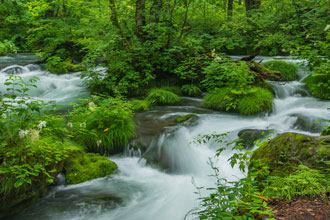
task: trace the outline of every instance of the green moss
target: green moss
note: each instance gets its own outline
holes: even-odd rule
[[[64,169],[66,173],[66,184],[76,184],[87,181],[93,179],[102,177],[113,174],[117,169],[117,165],[106,157],[91,153],[85,153],[81,151],[76,150],[71,152],[69,156],[65,161],[64,165]]]
[[[209,93],[204,96],[203,99],[202,103],[202,107],[212,109],[224,111],[228,111],[232,109],[231,104],[235,101],[233,97],[233,95],[230,88],[225,87],[223,88],[217,88],[213,90]]]
[[[150,109],[151,105],[149,101],[145,100],[141,100],[133,99],[134,100],[130,100],[129,102],[131,105],[132,106],[132,110],[136,112],[137,111],[148,111]]]
[[[164,105],[171,105],[176,104],[180,101],[180,97],[177,95],[171,92],[165,90],[159,89],[152,89],[149,93],[146,99],[148,101],[153,104]]]
[[[322,131],[321,135],[324,136],[330,135],[330,125],[329,125]]]
[[[297,166],[302,164],[311,168],[316,169],[328,166],[327,162],[330,158],[330,137],[312,137],[305,135],[293,133],[284,133],[267,142],[263,143],[261,147],[255,151],[254,151],[250,161],[249,169],[250,171],[255,170],[264,169],[264,167],[268,167],[271,175],[284,176],[296,170]]]
[[[202,93],[201,89],[198,86],[194,85],[186,84],[188,85],[183,85],[181,88],[182,93],[187,96],[193,97],[197,97],[201,95]]]
[[[263,63],[264,66],[269,69],[274,71],[278,71],[281,72],[284,78],[283,80],[286,81],[293,81],[297,79],[298,75],[297,76],[298,70],[298,68],[296,64],[283,61],[273,60],[274,61],[270,61]]]
[[[179,124],[180,123],[186,122],[187,121],[191,119],[191,118],[195,118],[198,117],[194,114],[188,114],[188,115],[177,117],[175,120],[175,122]]]
[[[204,96],[202,104],[203,107],[217,110],[237,112],[244,115],[252,115],[271,110],[272,106],[273,97],[272,93],[265,89],[259,87],[255,87],[254,92],[246,94],[242,94],[238,95],[234,94],[230,88],[226,87],[216,89],[212,91],[208,94]]]
[[[326,100],[330,100],[330,64],[326,64],[328,65],[324,65],[316,70],[316,71],[304,79],[304,83],[305,83],[307,88],[312,95],[320,99]]]
[[[262,112],[269,111],[272,109],[273,95],[272,93],[265,89],[259,88],[257,88],[257,91],[253,93],[245,95],[240,98],[238,102],[238,111],[240,114],[247,115],[254,115]]]

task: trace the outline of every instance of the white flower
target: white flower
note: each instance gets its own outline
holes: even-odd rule
[[[102,140],[98,140],[96,143],[98,147],[102,144]]]
[[[39,133],[41,132],[35,129],[30,129],[29,132],[30,138],[32,142],[39,140],[40,136]]]
[[[40,121],[40,122],[37,127],[38,127],[39,130],[42,130],[42,128],[45,128],[47,123],[46,121]]]
[[[284,48],[283,47],[282,52],[286,52],[286,49]]]
[[[1,118],[6,119],[7,117],[7,115],[3,113],[1,116]]]
[[[88,104],[90,112],[91,111],[95,111],[93,110],[97,107],[94,102],[91,102]]]
[[[80,123],[80,127],[82,128],[86,128],[86,123],[84,122],[82,123]]]
[[[68,122],[67,125],[67,127],[72,128],[73,126],[74,125],[70,122]]]
[[[23,130],[19,129],[19,137],[22,139],[29,134],[29,131],[27,130]]]
[[[311,36],[308,35],[307,34],[305,38],[307,39]]]
[[[328,24],[324,29],[324,31],[326,31],[330,29],[330,24]]]

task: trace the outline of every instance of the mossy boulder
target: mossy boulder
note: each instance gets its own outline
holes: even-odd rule
[[[298,76],[298,67],[296,64],[288,62],[277,60],[272,60],[274,61],[270,61],[263,63],[263,66],[271,70],[280,72],[283,76],[283,81],[292,81],[297,80]]]
[[[81,151],[74,151],[69,154],[69,157],[65,161],[64,165],[64,169],[66,176],[66,184],[76,184],[84,182],[93,179],[102,177],[113,174],[117,169],[117,165],[106,157],[91,153],[85,153]]]
[[[264,138],[271,133],[271,130],[250,129],[249,129],[243,129],[245,130],[241,130],[238,134],[238,136],[240,140],[238,143],[241,143],[244,147],[248,149],[253,147],[255,142],[256,141]]]
[[[276,81],[281,81],[285,78],[284,77],[281,72],[277,71],[275,71],[268,69],[261,64],[254,61],[249,61],[248,63],[251,71],[255,72],[260,79],[264,79]]]
[[[262,146],[254,152],[250,160],[249,171],[263,170],[267,169],[270,175],[281,176],[285,176],[295,171],[299,165],[304,165],[313,169],[318,169],[329,168],[328,162],[330,158],[330,136],[314,137],[296,133],[283,133],[271,140],[262,144]]]
[[[203,97],[202,107],[218,110],[231,112],[235,112],[239,113],[243,115],[255,115],[263,112],[272,111],[272,104],[274,96],[271,92],[266,89],[258,87],[253,87],[251,93],[245,94],[236,94],[231,88],[227,87],[222,87],[224,88],[219,88],[215,89]]]
[[[325,100],[330,100],[330,64],[326,64],[317,69],[311,74],[307,77],[305,78],[303,82],[305,83],[308,90],[314,97]]]

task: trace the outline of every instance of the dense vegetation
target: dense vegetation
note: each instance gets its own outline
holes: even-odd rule
[[[303,80],[313,97],[330,100],[330,13],[330,0],[220,0],[120,0],[2,0],[0,6],[0,56],[18,52],[32,52],[38,54],[48,71],[59,74],[81,71],[86,85],[93,96],[76,104],[68,114],[57,114],[55,104],[31,99],[26,95],[38,79],[34,77],[27,82],[18,76],[10,75],[5,83],[8,92],[0,95],[0,218],[3,212],[11,213],[14,206],[23,208],[25,200],[31,202],[45,193],[47,186],[53,182],[56,175],[61,172],[66,173],[69,185],[111,174],[117,169],[116,164],[95,153],[106,155],[123,152],[125,145],[135,136],[134,112],[150,110],[154,105],[179,105],[181,95],[195,97],[201,96],[203,92],[208,92],[203,98],[203,107],[247,115],[253,115],[271,111],[274,94],[266,80],[288,81],[297,79],[297,65],[275,61],[261,65],[248,59],[234,60],[227,55],[245,54],[274,55],[291,55],[306,59],[308,67],[313,73]],[[324,181],[329,175],[327,168],[305,164],[291,168],[286,176],[270,175],[271,170],[268,164],[262,164],[259,170],[251,169],[248,178],[228,186],[225,180],[218,179],[218,189],[209,196],[202,198],[202,205],[205,209],[195,212],[203,219],[218,217],[241,219],[255,218],[257,213],[261,215],[272,215],[264,197],[259,195],[289,199],[295,196],[311,196],[329,192],[329,185]],[[248,154],[242,153],[231,158],[234,164],[241,160],[241,165],[250,161]],[[282,159],[277,159],[278,163],[291,163],[283,152]],[[292,183],[288,189],[282,185],[287,182]],[[183,122],[189,118],[181,118],[177,122]],[[252,155],[251,160],[262,162],[261,158],[255,160]],[[323,134],[329,134],[328,127]],[[221,209],[213,208],[220,205]]]

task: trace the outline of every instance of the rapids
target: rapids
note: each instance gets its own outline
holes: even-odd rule
[[[192,142],[199,135],[228,132],[227,139],[236,139],[239,131],[243,129],[272,129],[276,134],[290,131],[313,135],[318,135],[329,118],[329,112],[330,102],[321,101],[310,96],[301,81],[309,72],[303,67],[299,71],[300,81],[286,83],[270,82],[275,89],[276,97],[273,104],[273,112],[267,115],[251,116],[250,117],[227,113],[204,110],[200,108],[200,99],[194,99],[186,98],[186,104],[182,106],[157,107],[153,110],[139,115],[136,119],[140,129],[158,130],[157,125],[165,123],[168,118],[193,113],[198,115],[198,121],[190,126],[180,125],[170,132],[164,132],[154,137],[153,143],[167,160],[170,164],[172,170],[166,171],[146,164],[146,160],[135,157],[120,155],[109,158],[118,164],[118,173],[109,177],[101,178],[75,185],[59,185],[51,189],[47,196],[12,219],[37,220],[55,220],[59,219],[82,220],[177,220],[184,219],[187,213],[198,205],[197,186],[214,186],[216,180],[212,177],[213,171],[208,163],[211,159],[219,169],[221,176],[233,181],[246,175],[236,168],[231,168],[227,160],[234,153],[229,149],[225,150],[219,158],[214,157],[216,150],[221,145],[211,142],[204,144],[199,144]],[[35,66],[24,66],[19,74],[23,77],[39,76],[40,81],[36,90],[32,91],[31,95],[47,100],[55,100],[64,104],[80,97],[84,97],[87,93],[79,77],[79,73],[58,76],[46,72]],[[291,57],[278,57],[276,58],[292,61],[299,63],[304,61],[295,60]],[[0,83],[4,82],[4,69],[0,73]],[[266,61],[273,58],[261,58],[257,59]],[[187,216],[188,220],[195,216]]]

